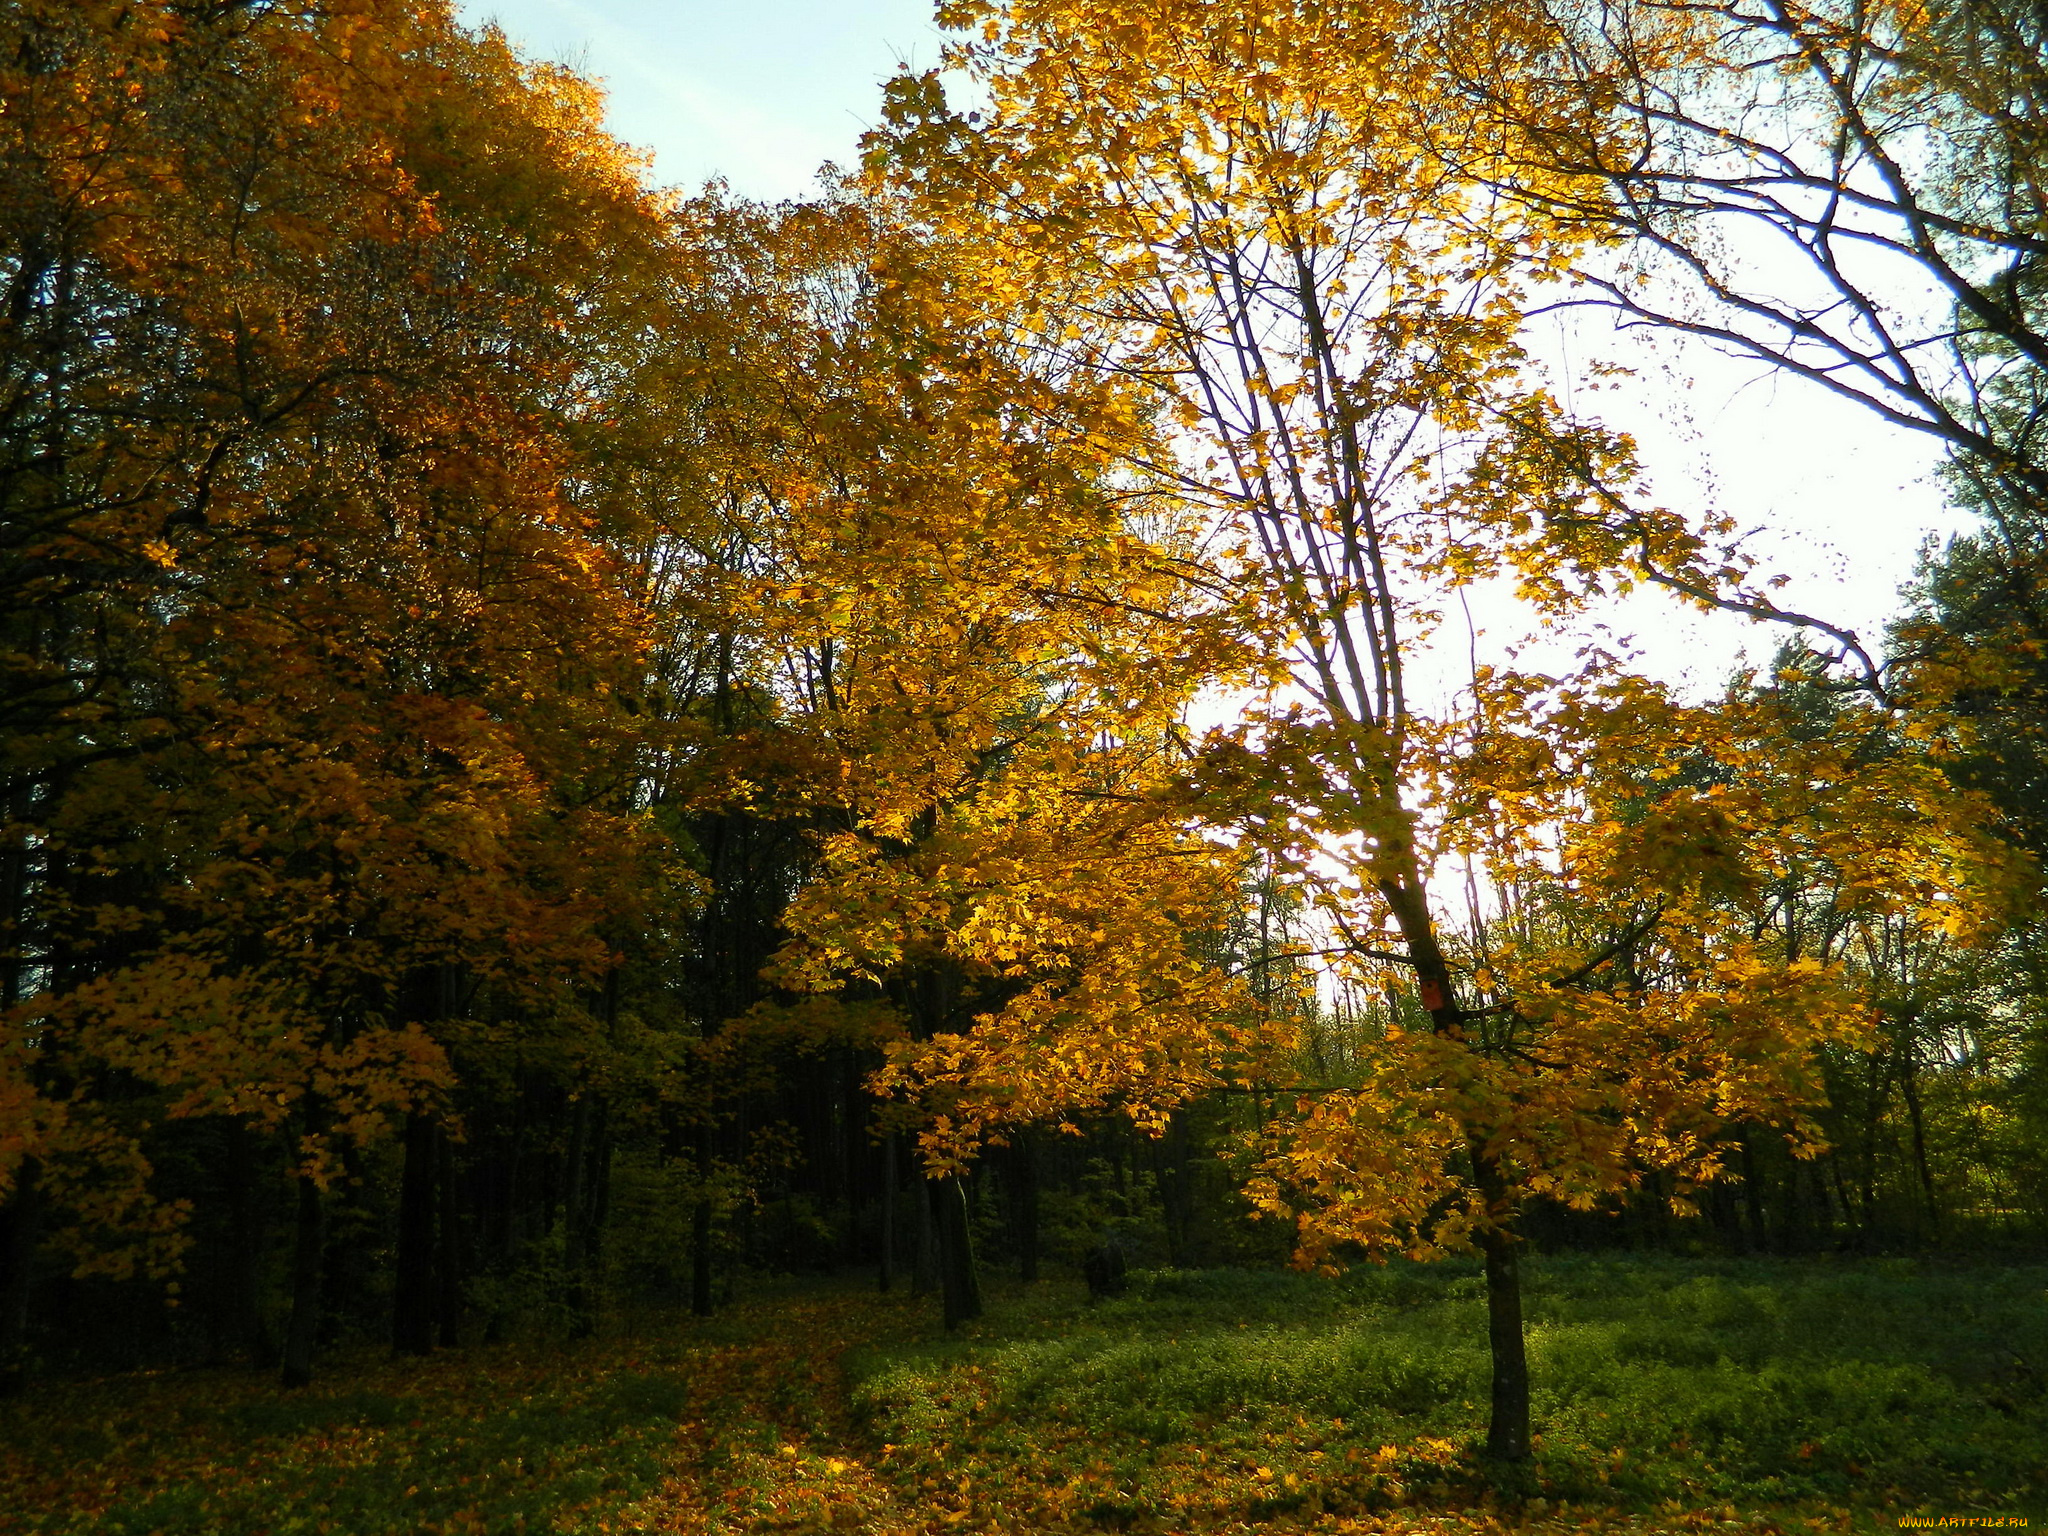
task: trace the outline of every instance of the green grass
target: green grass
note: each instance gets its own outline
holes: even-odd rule
[[[806,1334],[819,1328],[816,1310],[787,1295],[752,1315],[701,1322],[669,1316],[645,1331],[566,1345],[508,1345],[450,1352],[417,1362],[366,1350],[329,1359],[311,1388],[284,1392],[269,1375],[215,1368],[39,1385],[22,1399],[0,1404],[0,1532],[285,1536],[447,1533],[600,1532],[645,1529],[735,1489],[737,1461],[792,1436],[827,1434],[842,1415],[843,1390],[832,1364],[837,1332],[827,1332],[823,1351],[797,1349],[787,1337],[762,1343],[765,1322],[795,1306]]]
[[[247,1380],[189,1378],[132,1393],[128,1411],[90,1391],[79,1402],[107,1416],[62,1435],[14,1422],[9,1439],[30,1441],[56,1477],[45,1507],[15,1510],[22,1530],[120,1533],[244,1531],[374,1533],[438,1529],[547,1530],[610,1498],[641,1495],[658,1485],[677,1416],[662,1403],[681,1394],[673,1377],[625,1373],[597,1382],[574,1378],[549,1386],[526,1380],[474,1382],[475,1400],[430,1383],[417,1390],[319,1392],[270,1400],[245,1396]],[[78,1490],[61,1487],[61,1462],[98,1462],[113,1480],[103,1509],[84,1508]]]
[[[1126,1298],[1091,1306],[1073,1282],[994,1286],[990,1317],[947,1337],[929,1300],[875,1296],[864,1284],[781,1286],[708,1323],[666,1315],[579,1345],[506,1344],[399,1362],[372,1351],[329,1361],[315,1387],[295,1394],[247,1371],[195,1370],[44,1384],[0,1408],[0,1533],[45,1536],[376,1536],[387,1533],[865,1532],[875,1536],[964,1531],[1391,1531],[1408,1529],[1675,1530],[1733,1521],[1752,1532],[1891,1528],[1907,1513],[2048,1514],[2048,1267],[1957,1269],[1897,1262],[1750,1262],[1569,1258],[1526,1266],[1538,1447],[1533,1467],[1504,1479],[1477,1459],[1487,1385],[1481,1281],[1465,1266],[1363,1268],[1337,1280],[1259,1271],[1140,1274]]]
[[[1866,1510],[2048,1514],[2048,1269],[1947,1270],[1892,1262],[1804,1263],[1562,1258],[1529,1263],[1525,1271],[1538,1455],[1517,1492],[1555,1502],[1636,1510],[1861,1506]],[[1482,1280],[1467,1268],[1399,1266],[1360,1269],[1337,1281],[1282,1274],[1221,1272],[1141,1276],[1128,1297],[1094,1307],[1056,1296],[1002,1312],[970,1338],[865,1351],[854,1359],[855,1399],[873,1433],[932,1476],[968,1468],[997,1483],[1007,1462],[1058,1505],[1076,1503],[1106,1523],[1183,1520],[1234,1503],[1273,1515],[1476,1499],[1491,1481],[1471,1451],[1484,1432],[1487,1381]]]

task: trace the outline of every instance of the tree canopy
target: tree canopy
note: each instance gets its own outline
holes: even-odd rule
[[[1047,1189],[1068,1202],[1063,1254],[1122,1276],[1117,1222],[1153,1200],[1172,1256],[1278,1247],[1302,1266],[1477,1252],[1488,1279],[1493,1457],[1526,1458],[1532,1433],[1517,1265],[1597,1217],[1706,1224],[1735,1246],[1833,1223],[1872,1243],[1955,1232],[1969,1209],[2044,1215],[2009,1193],[2043,1157],[2041,988],[2024,955],[2039,878],[2041,453],[2036,19],[1991,7],[1332,5],[1316,0],[947,0],[944,68],[893,80],[857,170],[800,205],[667,193],[605,129],[595,88],[417,0],[0,2],[0,788],[0,1366],[16,1375],[137,1295],[169,1304],[147,1347],[248,1351],[303,1384],[323,1341],[370,1326],[410,1353],[535,1318],[587,1332],[619,1287],[677,1285],[702,1312],[749,1269],[857,1256],[942,1291],[948,1325],[980,1310],[977,1246],[1037,1275]],[[1935,552],[1883,638],[1784,605],[1730,517],[1665,507],[1625,426],[1568,406],[1529,330],[1537,313],[1589,304],[1741,350],[1941,439],[1980,534]],[[1530,625],[1569,631],[1635,589],[1779,631],[1775,657],[1700,698],[1591,642],[1551,673],[1478,649],[1445,687],[1446,614],[1477,588],[1511,591]],[[1727,222],[1756,223],[1803,262],[1779,288]]]

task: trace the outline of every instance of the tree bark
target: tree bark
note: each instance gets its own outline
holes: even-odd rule
[[[920,1192],[914,1202],[917,1216],[916,1244],[913,1259],[911,1291],[913,1296],[924,1296],[938,1288],[938,1245],[933,1199],[920,1170],[918,1175]]]
[[[710,1316],[714,1308],[713,1285],[713,1207],[708,1193],[700,1196],[692,1208],[691,1307],[694,1316]],[[711,1139],[709,1129],[701,1126],[697,1130],[695,1150],[696,1171],[700,1181],[709,1181],[711,1165]]]
[[[1505,1179],[1497,1162],[1474,1137],[1469,1148],[1475,1179],[1490,1219],[1478,1235],[1485,1268],[1491,1374],[1491,1399],[1486,1455],[1495,1461],[1516,1462],[1528,1459],[1531,1447],[1529,1379],[1521,1302],[1518,1237],[1514,1230],[1514,1210]]]
[[[1908,1108],[1912,1152],[1925,1203],[1930,1236],[1938,1238],[1943,1224],[1943,1215],[1928,1156],[1923,1112],[1917,1085],[1917,1063],[1909,1047],[1904,1060],[1901,1078],[1902,1093]]]
[[[304,1387],[310,1380],[323,1274],[326,1210],[324,1195],[315,1179],[302,1173],[297,1180],[297,1209],[292,1278],[292,1304],[281,1365],[282,1384],[289,1388]]]
[[[396,1353],[425,1356],[434,1348],[435,1299],[433,1282],[438,1128],[431,1116],[415,1113],[408,1116],[404,1136],[404,1158],[398,1210],[398,1237],[393,1301],[392,1346]]]
[[[1039,1191],[1036,1138],[1029,1127],[1019,1132],[1014,1144],[1016,1236],[1020,1280],[1034,1284],[1039,1278]]]
[[[435,1177],[438,1211],[438,1239],[435,1270],[435,1291],[438,1343],[443,1347],[456,1347],[460,1340],[463,1304],[465,1245],[462,1240],[460,1200],[452,1144],[444,1131],[436,1136]]]
[[[1486,1455],[1499,1461],[1520,1461],[1529,1457],[1531,1440],[1529,1382],[1521,1302],[1517,1240],[1512,1232],[1493,1228],[1481,1236],[1485,1264],[1492,1393]]]
[[[262,1278],[267,1245],[267,1223],[256,1178],[255,1151],[247,1126],[239,1120],[229,1120],[223,1142],[224,1182],[232,1251],[229,1255],[229,1293],[226,1307],[224,1353],[244,1355],[251,1365],[263,1370],[276,1364],[276,1347],[264,1315]]]
[[[895,1209],[898,1174],[897,1137],[892,1133],[883,1138],[882,1157],[883,1164],[879,1208],[879,1241],[878,1288],[883,1294],[892,1290],[895,1262]]]
[[[1768,1245],[1768,1230],[1765,1218],[1762,1186],[1754,1149],[1747,1128],[1742,1127],[1737,1132],[1742,1161],[1743,1179],[1743,1202],[1751,1251],[1764,1252]]]
[[[39,1240],[41,1209],[38,1162],[28,1157],[19,1165],[13,1190],[0,1209],[0,1397],[17,1394],[26,1382],[28,1362],[28,1330],[34,1259]]]
[[[939,1265],[945,1327],[950,1330],[962,1322],[981,1317],[984,1308],[971,1238],[965,1184],[957,1174],[927,1181],[938,1237]]]

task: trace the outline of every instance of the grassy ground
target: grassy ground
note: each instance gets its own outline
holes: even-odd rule
[[[1236,1272],[1139,1276],[1126,1298],[1091,1306],[1072,1284],[997,1288],[988,1319],[947,1339],[924,1303],[843,1287],[780,1288],[708,1324],[665,1316],[574,1347],[491,1346],[402,1363],[371,1355],[333,1360],[315,1388],[291,1395],[246,1372],[191,1371],[42,1386],[0,1409],[0,1532],[143,1533],[791,1532],[1411,1530],[1896,1529],[1899,1515],[2026,1515],[2048,1524],[2048,1268],[1941,1270],[1887,1262],[1785,1264],[1555,1258],[1528,1267],[1539,1452],[1519,1481],[1489,1479],[1469,1451],[1484,1425],[1483,1301],[1476,1276],[1451,1267],[1364,1269],[1341,1280]]]
[[[1486,1381],[1481,1280],[1443,1267],[1362,1269],[1334,1284],[1286,1274],[1222,1273],[1146,1276],[1128,1298],[1090,1310],[1047,1302],[1007,1312],[975,1339],[865,1350],[854,1357],[855,1399],[873,1433],[937,1484],[1002,1478],[1052,1516],[1081,1516],[1103,1525],[1218,1524],[1235,1512],[1265,1519],[1484,1502],[1490,1487],[1468,1449],[1483,1434]],[[2048,1286],[2048,1270],[1924,1274],[1904,1265],[1766,1265],[1574,1259],[1531,1264],[1528,1313],[1539,1446],[1518,1494],[1525,1509],[1860,1511],[1875,1523],[1904,1512],[2048,1514]]]

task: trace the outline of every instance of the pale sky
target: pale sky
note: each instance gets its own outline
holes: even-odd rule
[[[524,53],[573,65],[603,81],[610,95],[610,126],[622,140],[655,153],[658,179],[691,190],[719,175],[741,194],[771,200],[801,197],[813,186],[817,166],[829,160],[851,167],[858,135],[879,118],[880,85],[902,60],[924,69],[938,62],[930,0],[484,0],[459,0],[458,12],[468,24],[496,21]]]
[[[613,132],[653,154],[658,181],[691,190],[717,175],[741,195],[774,200],[805,196],[821,162],[855,163],[857,138],[879,116],[880,84],[902,61],[923,69],[939,59],[931,0],[753,0],[749,5],[697,0],[459,0],[460,13],[471,25],[494,19],[527,54],[567,62],[606,85]],[[1683,509],[1717,505],[1760,532],[1752,547],[1793,579],[1781,602],[1859,629],[1873,643],[1927,530],[1961,527],[1928,478],[1938,456],[1931,439],[1894,429],[1808,384],[1667,336],[1625,346],[1589,330],[1564,342],[1560,356],[1608,351],[1639,370],[1635,387],[1602,400],[1606,419],[1638,435],[1655,469],[1658,500]],[[1781,634],[1724,616],[1693,619],[1659,599],[1619,605],[1607,620],[1650,646],[1652,669],[1715,690],[1743,652],[1766,657]],[[1479,622],[1501,640],[1515,616],[1480,612]]]

